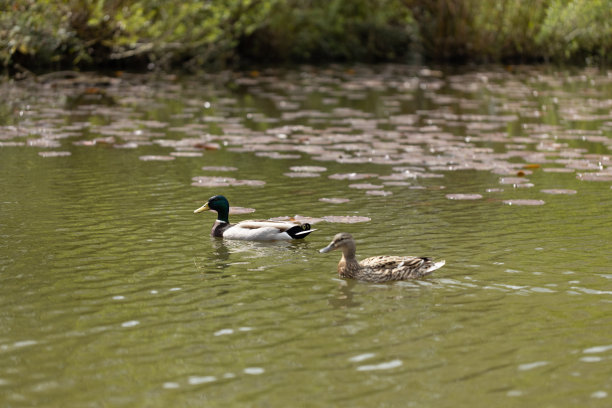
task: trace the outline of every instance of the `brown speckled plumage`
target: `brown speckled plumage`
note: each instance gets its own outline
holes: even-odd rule
[[[342,257],[338,265],[338,273],[341,277],[373,282],[381,282],[414,279],[421,278],[430,274],[435,270],[443,266],[446,261],[443,260],[435,262],[426,257],[397,256],[377,256],[368,258],[358,262],[355,256],[356,252],[356,246],[352,236],[347,233],[338,233],[328,246],[320,251],[324,253],[337,249],[342,249]]]

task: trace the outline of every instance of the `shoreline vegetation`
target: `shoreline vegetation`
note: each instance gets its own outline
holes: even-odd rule
[[[3,68],[11,74],[64,69],[183,69],[191,71],[262,64],[318,63],[335,62],[442,62],[511,63],[542,62],[608,66],[612,60],[612,0],[247,0],[189,0],[179,1],[157,0],[0,0],[0,58]]]

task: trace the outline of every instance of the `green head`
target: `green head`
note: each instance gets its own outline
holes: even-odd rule
[[[194,209],[194,213],[199,213],[204,211],[213,210],[217,212],[218,214],[217,220],[225,222],[229,222],[228,218],[229,214],[229,202],[223,195],[217,195],[212,197],[201,207],[195,210]]]

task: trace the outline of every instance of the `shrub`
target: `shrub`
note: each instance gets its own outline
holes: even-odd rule
[[[575,0],[567,1],[553,0],[548,9],[539,34],[537,40],[544,48],[546,56],[556,59],[567,60],[585,60],[590,63],[592,58],[598,58],[603,62],[610,62],[612,58],[612,0]]]

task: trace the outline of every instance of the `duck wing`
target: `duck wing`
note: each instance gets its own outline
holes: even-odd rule
[[[445,264],[445,260],[435,262],[428,258],[424,257],[400,256],[377,256],[362,260],[360,264],[363,268],[363,275],[369,274],[372,280],[380,282],[394,280],[402,280],[420,278],[428,275]]]
[[[313,231],[310,227],[310,225],[292,221],[276,221],[254,220],[247,220],[239,223],[226,230],[223,234],[223,238],[232,239],[251,240],[260,241],[283,240],[302,239]]]

